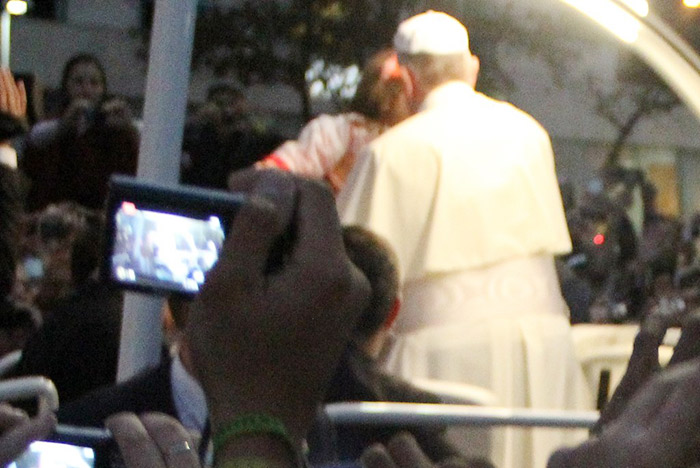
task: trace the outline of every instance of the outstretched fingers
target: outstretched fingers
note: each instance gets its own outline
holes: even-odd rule
[[[4,68],[0,70],[0,111],[4,112],[16,118],[23,118],[26,114],[27,101],[26,90],[23,82],[16,83],[14,77],[9,69]]]

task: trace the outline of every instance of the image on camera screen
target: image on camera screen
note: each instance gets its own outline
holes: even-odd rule
[[[209,216],[204,219],[193,218],[180,215],[137,208],[135,204],[125,200],[115,214],[116,227],[114,247],[111,257],[111,273],[114,279],[123,283],[130,283],[153,287],[164,287],[168,289],[192,293],[197,292],[204,281],[206,272],[216,263],[226,235],[219,216]]]
[[[7,468],[40,468],[44,467],[61,468],[94,468],[95,464],[95,451],[91,448],[65,444],[55,442],[37,441],[32,443],[23,455],[18,459],[8,465]]]

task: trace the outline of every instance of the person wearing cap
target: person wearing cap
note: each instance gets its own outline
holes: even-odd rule
[[[553,153],[547,132],[530,116],[510,104],[492,99],[474,90],[479,70],[479,59],[470,52],[468,31],[459,21],[443,12],[428,11],[401,22],[393,42],[408,79],[407,86],[415,114],[374,140],[358,160],[336,202],[343,224],[358,224],[387,239],[398,255],[402,275],[404,309],[396,324],[397,339],[387,360],[388,371],[407,378],[427,378],[459,381],[488,388],[499,396],[501,406],[559,409],[589,408],[592,402],[573,352],[566,305],[562,298],[553,257],[570,251],[571,244],[554,167]],[[564,442],[557,432],[508,430],[494,439],[493,461],[499,468],[544,466],[551,449]]]

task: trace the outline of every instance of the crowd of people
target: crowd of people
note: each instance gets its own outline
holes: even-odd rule
[[[381,50],[366,63],[356,95],[343,114],[318,116],[304,127],[296,140],[285,141],[252,126],[244,94],[231,83],[216,83],[186,124],[181,165],[182,183],[245,193],[246,199],[223,246],[212,241],[218,259],[194,300],[171,295],[164,306],[163,321],[167,333],[159,366],[116,384],[123,295],[96,280],[108,179],[113,174],[135,174],[140,130],[125,101],[108,93],[106,72],[96,56],[77,54],[66,65],[53,105],[32,114],[45,116],[29,127],[26,88],[6,70],[0,71],[0,295],[0,354],[21,350],[21,359],[5,377],[44,375],[55,383],[62,404],[56,415],[42,404],[26,412],[0,404],[0,463],[9,464],[32,441],[49,435],[57,423],[110,428],[127,467],[199,467],[208,462],[221,467],[276,467],[357,463],[368,468],[401,467],[692,467],[700,462],[695,434],[700,425],[699,319],[692,314],[700,301],[700,221],[694,218],[688,226],[658,212],[655,187],[641,172],[610,163],[579,193],[557,179],[548,133],[527,113],[475,91],[480,60],[471,52],[466,28],[451,16],[431,10],[400,23],[391,49]],[[440,403],[442,399],[411,384],[420,378],[467,383],[490,389],[503,406],[555,409],[589,409],[590,400],[571,342],[571,323],[641,323],[630,366],[589,439],[567,449],[567,435],[506,431],[494,436],[491,460],[466,455],[446,437],[445,427],[333,426],[319,408],[326,402],[359,401]],[[660,370],[657,350],[668,327],[683,326],[669,369]]]

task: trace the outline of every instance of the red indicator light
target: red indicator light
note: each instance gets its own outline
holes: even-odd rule
[[[134,203],[128,202],[123,202],[121,206],[122,211],[127,215],[134,215],[137,211],[137,209]]]
[[[594,236],[593,241],[594,244],[599,246],[605,243],[605,236],[602,234],[598,234]]]

